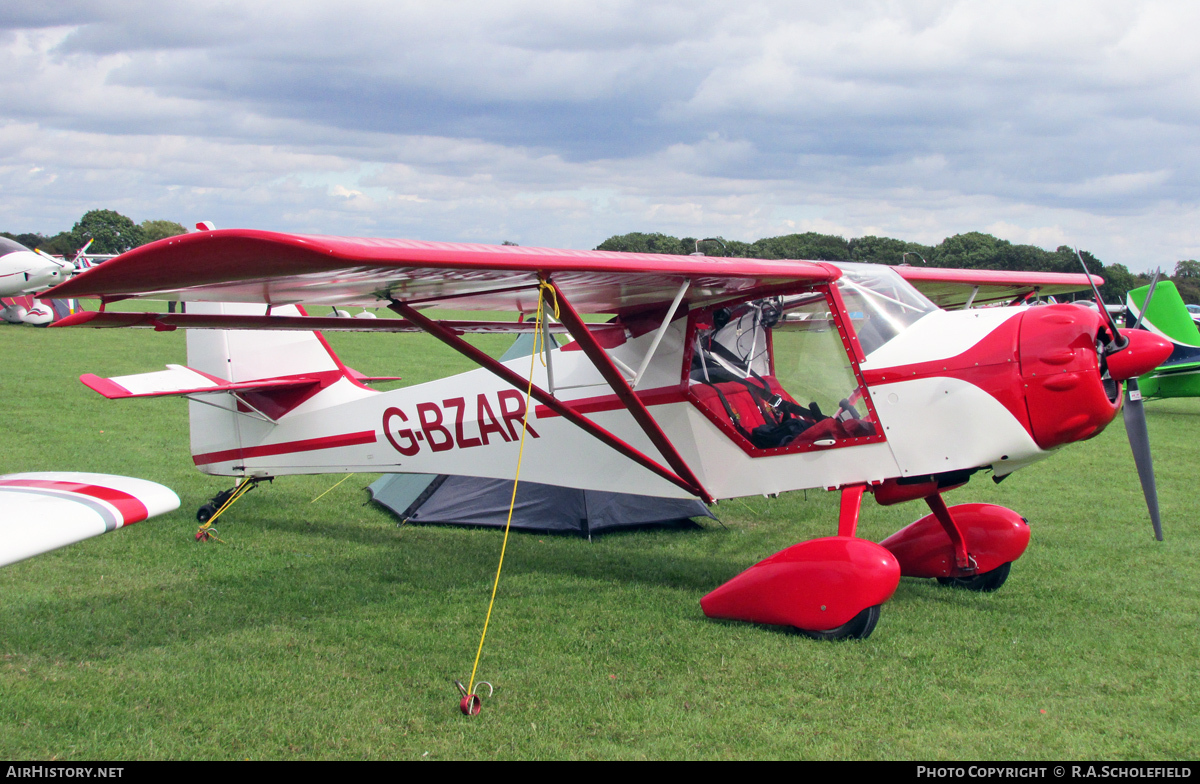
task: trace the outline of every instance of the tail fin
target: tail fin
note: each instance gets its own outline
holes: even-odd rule
[[[1160,281],[1155,288],[1154,295],[1142,321],[1143,326],[1177,344],[1196,347],[1200,347],[1200,332],[1188,311],[1175,285],[1170,281]],[[1144,286],[1127,292],[1127,320],[1130,326],[1135,322],[1142,312],[1149,286]]]
[[[203,403],[193,398],[189,405],[191,451],[196,465],[204,472],[228,474],[230,465],[237,462],[245,447],[260,445],[274,428],[276,420],[298,408],[330,405],[374,393],[360,382],[361,375],[344,366],[319,333],[301,331],[192,329],[187,332],[188,367],[222,381],[238,384],[259,381],[289,381],[293,383],[261,387],[246,391],[207,396]],[[223,303],[187,303],[188,313],[200,314],[262,315],[263,305]],[[281,306],[272,310],[273,315],[290,316],[306,315],[296,306]]]

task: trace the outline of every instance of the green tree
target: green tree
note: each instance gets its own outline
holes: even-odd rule
[[[1124,304],[1126,293],[1131,289],[1140,285],[1136,276],[1123,265],[1118,263],[1109,265],[1102,265],[1099,274],[1104,278],[1105,282],[1100,288],[1101,295],[1108,304]]]
[[[79,241],[73,232],[65,231],[44,239],[36,246],[43,251],[52,255],[73,256],[84,243]]]
[[[949,237],[933,248],[932,252],[928,258],[930,266],[971,269],[1003,269],[1008,243],[989,234],[978,232],[970,232]]]
[[[625,252],[648,253],[657,253],[681,255],[686,255],[695,251],[694,240],[682,239],[659,233],[648,233],[633,232],[625,235],[615,235],[607,239],[598,246],[596,250]]]
[[[53,236],[46,236],[39,233],[25,233],[15,234],[7,232],[0,232],[0,235],[16,241],[28,248],[41,250],[52,255],[66,255],[73,254],[79,246],[71,232],[62,232]]]
[[[142,233],[143,243],[153,242],[162,239],[187,233],[186,227],[176,222],[167,220],[144,220],[138,227]]]
[[[1182,260],[1177,262],[1174,272],[1174,277],[1192,280],[1200,280],[1200,261],[1194,260]]]
[[[31,249],[38,247],[45,239],[42,235],[34,233],[16,234],[8,232],[0,232],[0,236],[13,240]]]
[[[1083,258],[1088,271],[1104,278],[1101,294],[1107,303],[1114,304],[1123,301],[1127,291],[1149,281],[1144,275],[1141,280],[1121,264],[1106,265],[1089,252],[1083,251],[1077,256],[1075,249],[1064,245],[1051,252],[1032,245],[1017,245],[982,232],[970,232],[952,236],[933,246],[873,235],[847,240],[839,236],[810,232],[758,239],[752,243],[722,239],[729,257],[873,262],[893,265],[901,263],[905,254],[920,254],[930,266],[970,269],[1080,273],[1079,255]],[[661,234],[632,233],[610,237],[596,249],[613,251],[688,254],[695,250],[695,240]],[[1186,301],[1200,301],[1200,261],[1180,261],[1176,268],[1177,284]],[[720,249],[712,242],[700,248],[711,256],[720,255]],[[921,263],[914,256],[908,256],[908,263]]]
[[[1058,247],[1049,257],[1047,271],[1066,273],[1078,273],[1082,271],[1075,249],[1069,246],[1064,245]],[[1087,260],[1091,260],[1088,269],[1100,274],[1099,270],[1103,267],[1102,263],[1091,254],[1085,251],[1080,254]]]
[[[752,243],[734,240],[725,240],[721,238],[725,246],[725,255],[729,257],[746,258],[759,258],[759,248]],[[711,247],[712,243],[707,244],[709,245],[702,244],[701,249],[705,251],[708,255],[719,255],[720,249]]]
[[[814,232],[807,232],[757,240],[753,245],[759,250],[757,257],[771,259],[846,261],[851,260],[850,244],[841,236],[819,234]]]
[[[933,247],[891,238],[869,235],[864,237],[852,239],[849,243],[852,260],[860,262],[896,265],[906,261],[910,264],[918,265],[922,263],[920,259],[911,254],[918,254],[927,261],[932,255]],[[905,253],[910,255],[905,259]]]
[[[97,209],[87,212],[71,230],[80,247],[90,239],[95,239],[88,252],[101,253],[122,253],[145,243],[142,231],[131,219],[112,210]]]

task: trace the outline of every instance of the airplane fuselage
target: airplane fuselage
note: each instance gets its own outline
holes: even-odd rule
[[[1083,309],[1061,306],[1049,308],[996,308],[951,312],[933,310],[853,366],[855,376],[862,379],[877,433],[866,437],[841,437],[775,448],[758,448],[732,430],[717,406],[699,399],[709,388],[683,374],[697,327],[695,318],[679,318],[668,327],[636,392],[711,496],[718,498],[810,488],[828,488],[984,468],[1003,475],[1042,458],[1064,443],[1095,434],[1115,416],[1120,399],[1104,394],[1092,337],[1099,323]],[[324,386],[303,401],[260,399],[255,411],[192,401],[192,454],[197,467],[205,473],[236,476],[371,471],[513,477],[520,449],[524,394],[485,369],[388,392],[375,392],[340,374],[336,361],[296,333],[274,333],[275,344],[261,344],[265,333],[254,333],[228,356],[209,347],[217,332],[189,332],[189,363],[198,370],[232,381],[287,375],[305,362],[311,376],[324,375]],[[521,469],[523,479],[582,488],[681,497],[689,493],[601,443],[545,406],[532,404]],[[557,396],[642,453],[657,457],[655,448],[583,352],[569,346],[551,351],[548,369],[539,358],[532,362],[534,384],[548,389],[551,369]],[[654,336],[649,332],[608,350],[626,368],[640,365]],[[1032,395],[1053,408],[1056,395],[1068,409],[1082,400],[1089,408],[1059,419],[1027,404]],[[523,377],[531,371],[529,357],[505,363]],[[1038,353],[1042,343],[1054,347],[1051,365]],[[286,358],[291,351],[307,351],[307,358],[294,363]],[[271,409],[272,402],[294,404],[288,410]]]

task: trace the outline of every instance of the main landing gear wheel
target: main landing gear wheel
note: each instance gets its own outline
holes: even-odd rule
[[[990,571],[967,578],[937,577],[939,584],[979,592],[993,592],[1000,588],[1008,578],[1011,567],[1011,562],[1002,565]]]
[[[196,513],[196,518],[198,522],[203,523],[207,522],[217,511],[217,507],[210,503],[206,503],[199,508]]]
[[[796,629],[802,634],[813,639],[826,640],[865,639],[870,636],[878,622],[881,610],[880,604],[865,609],[844,625],[827,631],[813,631]]]

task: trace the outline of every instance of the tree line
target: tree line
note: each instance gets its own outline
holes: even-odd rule
[[[597,250],[677,254],[686,255],[698,250],[708,255],[746,258],[868,262],[895,265],[903,263],[954,268],[1021,271],[1080,272],[1080,264],[1074,249],[1064,245],[1051,252],[1032,245],[1014,244],[986,233],[972,232],[951,236],[936,245],[926,245],[887,237],[867,236],[848,240],[840,236],[810,232],[765,238],[750,243],[720,238],[699,240],[689,237],[679,238],[659,233],[633,233],[612,236],[597,246]],[[1105,278],[1100,294],[1108,303],[1124,302],[1126,291],[1150,282],[1150,275],[1132,273],[1122,264],[1105,264],[1088,251],[1080,251],[1088,271]],[[1187,260],[1177,262],[1171,277],[1186,302],[1200,304],[1200,261]]]
[[[186,233],[185,227],[177,222],[166,220],[146,220],[139,224],[114,210],[96,209],[85,213],[74,225],[71,230],[52,235],[43,235],[39,233],[18,233],[0,232],[0,235],[16,241],[30,248],[36,248],[50,254],[71,257],[91,239],[88,253],[107,254],[119,254],[153,241]]]

